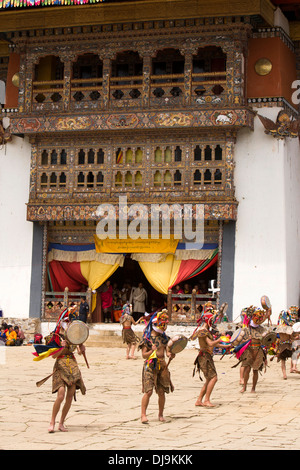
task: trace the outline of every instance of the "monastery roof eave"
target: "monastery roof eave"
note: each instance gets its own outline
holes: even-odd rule
[[[164,20],[171,19],[224,16],[259,16],[270,26],[274,26],[274,6],[270,0],[253,0],[249,2],[240,2],[240,0],[233,0],[226,2],[215,0],[208,2],[204,0],[141,0],[127,3],[105,3],[64,6],[66,5],[55,6],[12,8],[1,8],[2,3],[0,0],[0,15],[3,20],[1,28],[2,32],[16,31],[40,28],[65,27],[110,23],[114,22]]]

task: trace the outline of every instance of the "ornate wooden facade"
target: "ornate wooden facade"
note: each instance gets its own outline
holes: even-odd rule
[[[68,220],[90,220],[94,218],[95,209],[100,202],[116,201],[118,196],[125,193],[132,202],[137,200],[144,203],[173,201],[205,203],[205,218],[228,220],[237,218],[233,179],[234,163],[233,155],[236,132],[243,126],[252,127],[254,115],[246,103],[245,90],[245,66],[247,41],[251,28],[249,18],[213,18],[206,20],[196,18],[185,20],[153,21],[110,24],[82,27],[35,30],[14,36],[15,51],[21,55],[19,98],[18,110],[11,115],[11,133],[31,135],[32,159],[28,219],[33,221]]]

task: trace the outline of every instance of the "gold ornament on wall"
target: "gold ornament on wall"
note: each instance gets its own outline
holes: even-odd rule
[[[12,82],[14,86],[19,87],[20,81],[19,73],[15,73],[12,78]]]
[[[262,76],[267,75],[271,72],[272,68],[272,63],[269,59],[265,58],[260,58],[262,59],[257,60],[255,64],[255,70],[257,74]]]

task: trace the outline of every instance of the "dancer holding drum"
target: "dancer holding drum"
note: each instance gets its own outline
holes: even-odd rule
[[[52,376],[52,394],[57,392],[57,396],[53,406],[51,419],[48,432],[53,434],[55,427],[56,417],[65,398],[65,401],[58,426],[58,431],[66,432],[67,430],[64,424],[72,403],[73,397],[76,401],[76,390],[80,390],[83,395],[87,392],[74,354],[77,347],[78,353],[83,355],[88,366],[85,354],[85,347],[83,344],[86,340],[89,334],[88,327],[84,322],[74,320],[70,323],[68,315],[68,309],[64,309],[51,336],[49,343],[40,350],[48,348],[48,351],[43,353],[47,358],[50,354],[56,360],[53,369],[53,373],[36,384],[39,387]],[[34,360],[39,360],[38,355]]]
[[[168,348],[168,342],[170,339],[165,333],[168,322],[167,309],[160,312],[153,314],[147,326],[144,331],[143,338],[139,346],[142,352],[142,356],[145,361],[143,366],[142,381],[142,389],[143,395],[141,405],[141,422],[144,424],[148,423],[147,410],[152,393],[154,388],[158,396],[158,400],[159,412],[158,417],[160,421],[165,421],[163,414],[165,405],[165,394],[173,390],[169,372],[165,357],[166,356],[171,359],[176,356],[170,352]]]
[[[213,350],[215,346],[222,342],[222,338],[214,339],[210,330],[214,316],[213,311],[206,311],[201,318],[204,322],[198,331],[199,332],[193,334],[193,339],[198,338],[200,349],[199,353],[194,363],[194,374],[197,367],[200,377],[200,371],[202,371],[206,381],[201,390],[198,398],[195,403],[195,406],[214,407],[210,400],[211,394],[218,379],[217,373],[213,359]],[[222,348],[227,348],[232,346],[223,345]]]
[[[251,370],[252,368],[253,374],[252,388],[251,393],[255,392],[258,379],[258,371],[261,371],[267,362],[266,354],[262,346],[262,340],[266,330],[261,325],[267,319],[266,311],[253,306],[246,309],[244,321],[244,326],[249,329],[250,339],[247,343],[247,347],[242,353],[239,359],[244,369],[243,386],[241,393],[245,393],[247,386]]]

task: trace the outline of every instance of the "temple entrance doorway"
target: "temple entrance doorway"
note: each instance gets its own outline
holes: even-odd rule
[[[138,262],[132,259],[129,252],[125,257],[123,266],[118,268],[109,279],[112,288],[113,304],[111,315],[111,321],[117,324],[120,313],[125,302],[132,302],[132,290],[138,288],[140,282],[147,293],[147,299],[145,303],[145,311],[151,313],[163,308],[168,308],[168,295],[158,292],[150,283],[143,272]],[[199,296],[203,294],[203,302],[207,301],[207,296],[209,293],[210,280],[217,279],[217,263],[216,263],[200,274],[184,281],[180,283],[179,288],[186,294],[191,294],[192,290],[196,289]],[[92,314],[92,322],[97,323],[105,321],[103,310],[101,306],[101,292],[106,284],[104,282],[97,290],[97,297],[96,306]],[[133,315],[136,321],[140,315],[135,313],[133,308]],[[175,285],[171,290],[175,293]]]

